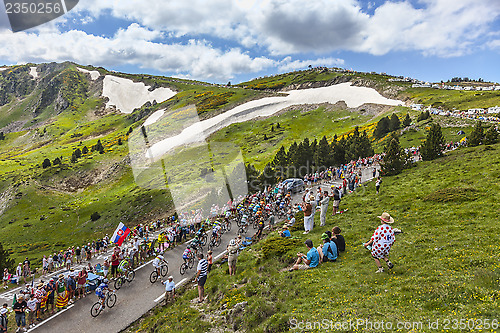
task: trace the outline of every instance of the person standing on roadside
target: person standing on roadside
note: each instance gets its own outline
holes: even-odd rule
[[[375,185],[376,189],[376,194],[379,194],[380,187],[382,180],[380,176],[379,176],[376,181]]]
[[[16,332],[18,332],[21,330],[26,331],[25,327],[26,323],[25,312],[27,308],[27,304],[25,300],[24,299],[24,294],[23,296],[22,294],[17,297],[16,302],[13,306],[13,309],[15,313],[15,318],[18,329]]]
[[[238,251],[239,247],[234,239],[232,239],[227,247],[228,257],[229,275],[235,275],[236,269],[236,264],[238,255]]]
[[[329,202],[330,198],[328,195],[328,191],[324,191],[323,193],[323,197],[320,201],[320,205],[321,209],[320,214],[320,226],[325,226],[326,222],[326,216]]]
[[[166,306],[169,302],[173,302],[175,299],[175,284],[173,280],[173,276],[169,276],[167,280],[162,283],[165,285],[165,304]]]
[[[8,313],[8,309],[4,308],[1,308],[0,311],[0,332],[2,333],[7,332],[8,323],[8,319],[7,317]]]
[[[205,261],[203,254],[199,252],[198,256],[199,262],[197,267],[197,271],[196,280],[198,285],[198,289],[199,295],[198,303],[200,303],[204,301],[204,286],[206,282],[207,278],[208,270],[208,263],[206,259]]]
[[[304,228],[305,230],[303,234],[308,234],[311,230],[311,218],[313,217],[312,214],[312,206],[310,203],[310,201],[308,197],[302,205],[302,209],[304,213]]]

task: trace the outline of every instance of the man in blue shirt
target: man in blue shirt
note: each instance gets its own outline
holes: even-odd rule
[[[284,238],[289,237],[291,237],[291,235],[290,231],[289,231],[287,226],[286,225],[282,227],[282,231],[280,232],[280,236]]]
[[[175,298],[175,284],[173,280],[173,276],[169,276],[167,280],[162,283],[165,285],[165,304],[166,306],[169,302],[173,302]]]
[[[297,257],[298,257],[297,261],[293,267],[289,269],[289,271],[298,270],[303,270],[317,267],[319,263],[319,254],[316,248],[314,248],[312,240],[308,239],[304,242],[308,249],[307,255],[301,253],[297,253]]]
[[[323,245],[317,248],[321,262],[336,261],[338,253],[337,250],[336,244],[332,241],[330,239],[326,233],[322,233],[321,237],[324,243]]]

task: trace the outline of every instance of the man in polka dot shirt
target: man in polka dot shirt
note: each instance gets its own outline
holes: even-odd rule
[[[394,223],[394,219],[387,213],[385,212],[379,217],[382,223],[375,231],[369,242],[364,244],[365,248],[372,244],[371,253],[373,257],[378,268],[376,273],[380,273],[384,271],[380,261],[382,258],[387,264],[389,269],[391,269],[395,266],[389,261],[388,256],[389,252],[395,240],[394,232],[392,227],[388,224]]]

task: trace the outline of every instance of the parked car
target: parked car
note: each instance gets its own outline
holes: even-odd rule
[[[285,183],[286,189],[287,191],[291,191],[293,193],[301,192],[305,190],[305,184],[303,180],[298,178],[291,178],[284,181]]]

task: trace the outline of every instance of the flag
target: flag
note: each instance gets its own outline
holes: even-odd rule
[[[120,223],[111,238],[111,241],[119,246],[121,246],[123,242],[129,234],[130,233],[130,229],[127,227],[121,222]]]

